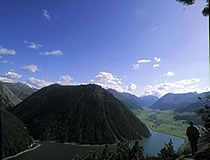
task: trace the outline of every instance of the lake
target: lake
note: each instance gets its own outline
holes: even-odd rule
[[[98,145],[92,146],[80,146],[71,144],[51,143],[41,143],[41,146],[34,150],[20,155],[14,158],[9,159],[12,160],[44,160],[48,159],[53,160],[70,160],[75,157],[75,155],[79,154],[80,155],[86,155],[89,151],[90,150],[100,152],[103,150],[104,146],[96,146]],[[176,151],[184,142],[184,140],[180,138],[166,134],[157,132],[151,130],[152,134],[153,135],[140,141],[141,145],[143,145],[144,149],[144,154],[147,155],[157,155],[162,147],[164,147],[165,143],[168,143],[170,139],[173,141],[173,144]],[[111,145],[110,148],[114,150],[115,146],[116,145]]]

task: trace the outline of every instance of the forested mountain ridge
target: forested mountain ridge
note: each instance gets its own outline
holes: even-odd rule
[[[183,108],[197,101],[198,99],[199,94],[198,94],[194,92],[195,93],[189,93],[177,94],[169,93],[160,98],[160,99],[151,106],[152,109],[162,109],[160,110],[169,109],[174,109]]]
[[[120,140],[127,139],[140,139],[150,135],[148,128],[123,104],[109,92],[101,87],[96,85],[64,86],[56,84],[43,88],[36,92],[15,107],[13,112],[25,123],[30,130],[31,135],[40,140],[54,140],[62,142],[74,142],[82,144],[96,144],[115,143]]]

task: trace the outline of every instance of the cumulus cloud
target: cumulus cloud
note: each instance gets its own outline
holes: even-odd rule
[[[170,71],[165,74],[168,76],[174,76],[175,75],[174,72]]]
[[[106,89],[111,88],[116,90],[120,92],[123,92],[123,89],[121,85],[122,84],[121,80],[111,73],[107,72],[100,72],[98,75],[97,74],[93,80],[91,80],[91,82],[101,86]]]
[[[5,77],[9,79],[17,79],[22,77],[23,76],[19,74],[14,71],[10,71],[6,73],[5,72],[4,77]]]
[[[30,65],[24,66],[20,69],[22,69],[26,71],[34,73],[35,72],[39,69],[38,68],[36,65],[32,64]]]
[[[156,68],[160,66],[159,64],[154,64],[153,67]]]
[[[162,60],[158,57],[154,57],[154,59],[156,62],[160,62]]]
[[[132,91],[136,89],[136,87],[137,89],[136,84],[132,83],[130,85],[125,87],[126,91]]]
[[[31,77],[27,80],[26,84],[30,86],[31,88],[35,88],[39,89],[47,86],[53,84],[53,82],[51,82],[47,81],[32,77]]]
[[[63,54],[61,50],[54,50],[56,51],[52,51],[48,52],[49,51],[42,53],[39,54],[41,55],[47,55],[45,56],[49,55],[58,56],[64,55]]]
[[[73,78],[68,75],[64,75],[64,76],[59,77],[59,81],[56,83],[63,85],[72,85],[73,83],[72,84]]]
[[[24,44],[25,42],[28,46],[27,45],[28,48],[37,49],[41,48],[43,46],[41,44],[37,44],[34,42],[24,41]]]
[[[51,18],[51,17],[46,9],[44,9],[42,13],[44,17],[48,20],[52,19]]]
[[[179,93],[196,92],[202,92],[206,91],[201,89],[196,85],[195,84],[199,82],[200,82],[201,79],[195,78],[191,78],[193,79],[186,79],[178,81],[173,82],[169,82],[161,83],[154,85],[149,85],[144,88],[145,92],[144,91],[144,95],[154,95],[159,96],[159,97],[164,95],[170,92],[175,93]]]
[[[108,89],[110,88],[115,90],[119,92],[130,92],[136,89],[136,85],[133,83],[131,83],[128,85],[127,86],[123,84],[121,79],[111,73],[107,72],[100,72],[98,75],[97,74],[93,80],[91,80],[92,83],[102,86],[103,88]]]
[[[4,82],[13,83],[14,83],[14,80],[12,79],[10,79],[6,77],[0,76],[0,81]]]
[[[10,49],[4,48],[0,46],[0,54],[5,55],[15,55],[16,53],[16,51],[12,49]]]

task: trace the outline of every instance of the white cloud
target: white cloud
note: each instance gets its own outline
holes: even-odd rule
[[[0,81],[4,82],[13,83],[15,81],[12,79],[8,79],[10,78],[0,76]]]
[[[156,68],[160,66],[159,64],[154,64],[153,67]]]
[[[48,20],[52,19],[51,18],[51,17],[46,9],[44,9],[42,13],[44,17]]]
[[[93,83],[99,85],[106,89],[111,88],[116,90],[120,92],[123,92],[123,89],[121,85],[122,84],[121,80],[111,73],[107,72],[101,72],[92,80],[90,81]]]
[[[136,87],[137,89],[136,84],[132,83],[130,85],[125,87],[126,91],[131,91],[136,89]]]
[[[73,79],[73,77],[72,79],[69,75],[66,75],[59,77],[59,81],[56,83],[63,85],[72,85],[73,83],[72,84]]]
[[[36,65],[32,64],[30,65],[28,65],[21,68],[22,69],[29,72],[33,72],[33,73],[37,71],[38,69],[38,67]]]
[[[141,59],[136,62],[140,64],[145,63],[150,63],[152,61],[148,59]]]
[[[0,54],[5,55],[15,55],[16,53],[16,51],[12,49],[10,50],[6,48],[4,48],[0,46]]]
[[[30,86],[32,88],[38,88],[39,89],[47,86],[53,84],[53,82],[50,82],[43,80],[32,77],[31,77],[27,80],[26,84]]]
[[[144,91],[144,95],[151,95],[162,96],[170,92],[175,93],[183,93],[194,92],[198,92],[200,93],[206,91],[201,89],[196,85],[193,84],[200,82],[200,79],[196,78],[191,78],[193,79],[186,79],[178,81],[173,82],[169,82],[161,83],[154,85],[149,85],[144,88],[145,92]]]
[[[178,84],[190,85],[190,84],[199,82],[202,80],[198,78],[191,78],[193,79],[188,79],[177,81]]]
[[[63,55],[62,51],[60,50],[54,50],[56,51],[52,51],[48,52],[49,51],[42,53],[39,54],[41,55],[48,55],[59,56]]]
[[[150,63],[152,61],[149,59],[141,59],[139,60],[138,60],[136,64],[133,64],[133,68],[136,70],[140,69],[142,65],[142,64],[146,63]]]
[[[174,76],[175,75],[174,72],[170,71],[165,74],[168,76]]]
[[[92,80],[90,81],[93,83],[99,85],[106,89],[109,89],[110,88],[115,90],[119,92],[130,92],[136,89],[136,85],[133,83],[131,83],[127,86],[123,85],[122,80],[120,79],[116,76],[111,73],[107,72],[101,72]]]
[[[140,64],[133,64],[133,67],[135,70],[140,69]]]
[[[158,57],[154,57],[154,59],[156,62],[160,62],[162,60]]]
[[[4,77],[5,77],[9,79],[17,79],[22,77],[23,76],[13,71],[10,71],[6,73],[5,72]]]
[[[41,44],[37,44],[34,42],[25,41],[23,42],[29,45],[27,46],[28,48],[37,49],[41,48],[43,46]]]

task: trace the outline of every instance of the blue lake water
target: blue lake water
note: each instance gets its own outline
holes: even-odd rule
[[[81,146],[69,144],[53,143],[41,143],[41,146],[33,151],[27,152],[18,156],[14,158],[9,159],[12,160],[48,160],[46,159],[53,160],[70,160],[79,154],[80,155],[86,155],[89,151],[90,150],[100,152],[103,150],[104,146]],[[140,141],[141,144],[144,148],[144,154],[147,155],[157,155],[158,152],[159,154],[160,149],[164,147],[165,143],[168,143],[170,139],[173,141],[173,144],[176,151],[184,142],[184,140],[180,138],[166,134],[160,133],[155,131],[151,131],[153,135]],[[114,150],[116,146],[114,145],[110,145],[110,150]]]

